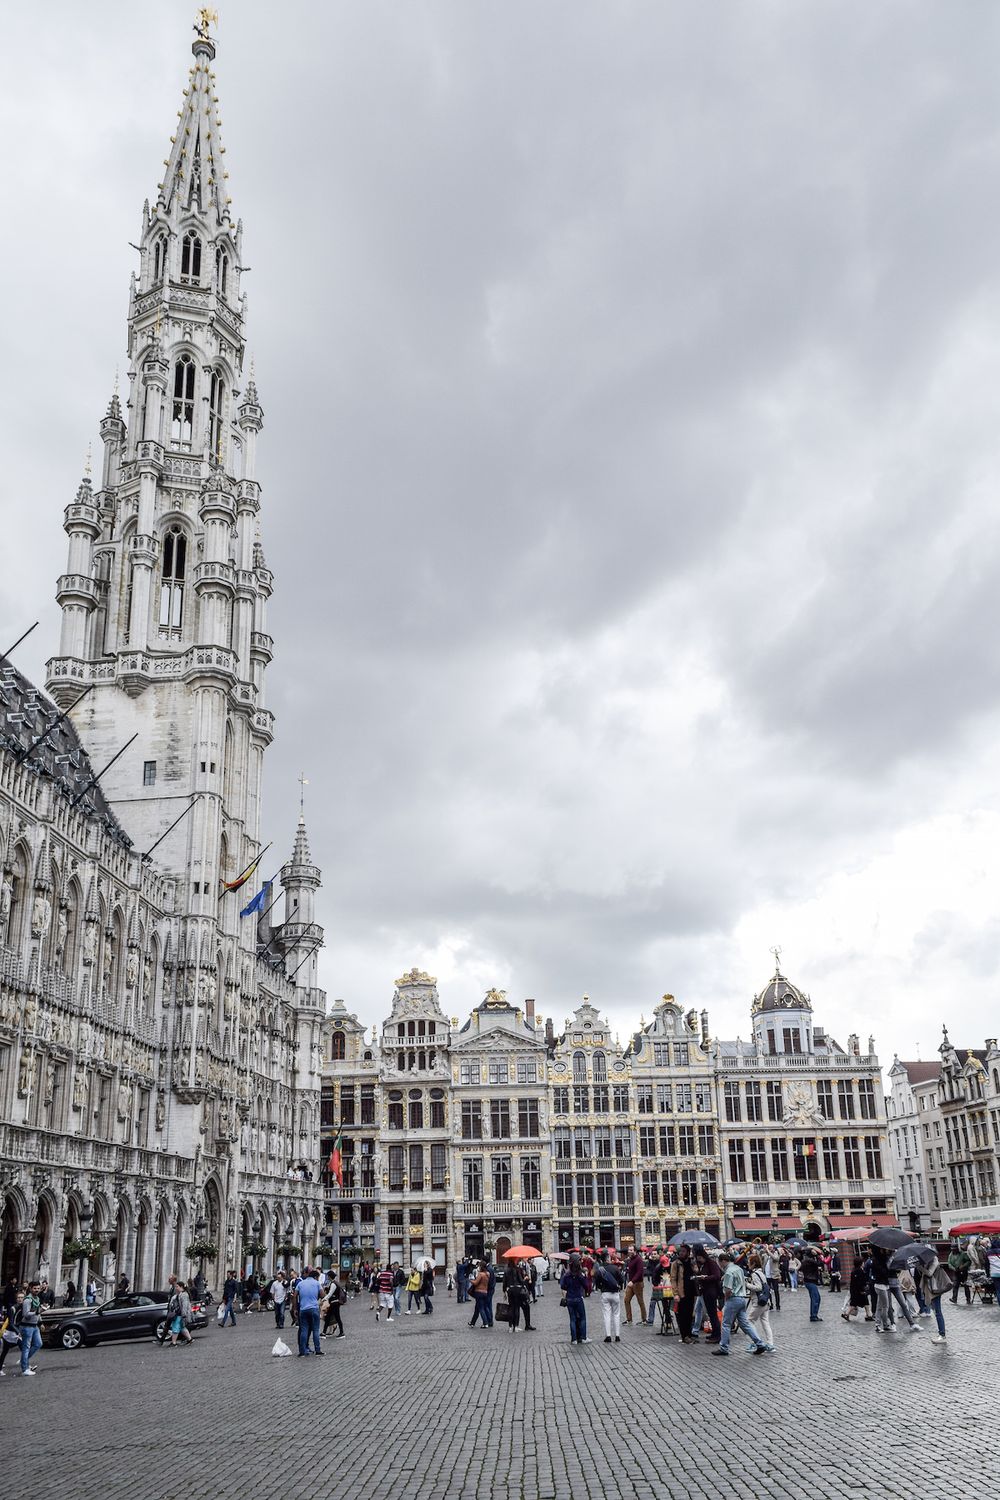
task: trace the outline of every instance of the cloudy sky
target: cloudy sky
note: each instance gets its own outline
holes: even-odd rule
[[[981,3],[617,0],[330,0],[279,5],[243,0],[222,7],[217,74],[235,209],[244,217],[250,335],[267,424],[259,447],[266,551],[277,576],[268,695],[280,722],[269,762],[265,837],[290,843],[300,769],[309,776],[308,829],[323,872],[324,984],[370,1024],[386,1014],[394,976],[415,963],[438,975],[446,1012],[460,1016],[494,983],[561,1022],[586,991],[624,1033],[666,991],[710,1014],[714,1034],[747,1035],[750,998],[770,974],[772,945],[836,1037],[874,1032],[880,1053],[930,1056],[945,1018],[960,1045],[997,1033],[1000,845],[997,767],[1000,582],[1000,9]],[[11,68],[1,103],[7,228],[0,249],[4,302],[1,645],[42,617],[18,662],[40,681],[59,636],[53,584],[66,558],[61,522],[124,354],[127,289],[144,196],[153,194],[187,73],[193,4],[5,5],[0,25]]]

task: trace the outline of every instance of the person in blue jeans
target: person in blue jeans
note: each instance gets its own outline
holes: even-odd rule
[[[584,1299],[587,1283],[583,1273],[580,1255],[574,1254],[570,1256],[569,1265],[560,1282],[560,1287],[566,1298],[566,1304],[569,1317],[572,1344],[588,1343],[586,1313]]]
[[[719,1346],[711,1351],[713,1355],[728,1357],[730,1353],[729,1347],[732,1329],[734,1322],[747,1335],[753,1345],[753,1354],[772,1352],[773,1347],[762,1340],[747,1316],[746,1284],[743,1269],[724,1251],[719,1257],[719,1264],[723,1268],[722,1287],[724,1303]]]
[[[802,1259],[801,1276],[809,1297],[810,1311],[810,1321],[823,1321],[818,1312],[821,1304],[820,1281],[821,1270],[819,1258],[812,1250],[804,1252]]]
[[[320,1286],[314,1270],[305,1268],[297,1286],[298,1328],[298,1353],[300,1357],[311,1354],[324,1355],[320,1342]],[[308,1348],[311,1336],[313,1344],[313,1349]]]
[[[30,1364],[30,1359],[42,1344],[40,1329],[40,1281],[34,1280],[29,1282],[21,1306],[21,1331],[20,1370],[22,1376],[34,1375],[36,1371]]]

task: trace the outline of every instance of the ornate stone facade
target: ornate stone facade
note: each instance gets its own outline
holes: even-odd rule
[[[164,180],[142,213],[140,269],[131,287],[128,323],[130,396],[124,413],[116,391],[100,427],[104,453],[98,490],[86,475],[65,515],[70,557],[56,594],[64,614],[60,654],[49,662],[47,687],[65,718],[7,662],[0,662],[0,1117],[3,1274],[42,1272],[61,1284],[81,1267],[62,1252],[70,1241],[95,1241],[91,1271],[150,1285],[187,1266],[183,1249],[197,1237],[218,1246],[217,1270],[244,1261],[243,1243],[262,1239],[268,1259],[289,1243],[311,1255],[319,1233],[318,1163],[321,1026],[325,1002],[315,971],[322,934],[312,906],[319,883],[301,820],[292,856],[282,869],[284,923],[274,928],[267,913],[239,916],[264,871],[231,891],[260,854],[260,772],[273,721],[263,702],[263,676],[272,651],[264,614],[272,583],[261,546],[254,446],[263,418],[252,374],[243,388],[245,302],[239,289],[243,226],[232,222],[219,126],[212,41],[200,31]]]

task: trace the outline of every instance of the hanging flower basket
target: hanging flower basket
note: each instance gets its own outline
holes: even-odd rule
[[[64,1260],[69,1261],[86,1258],[90,1259],[94,1257],[100,1252],[102,1241],[96,1237],[90,1236],[72,1240],[64,1244],[63,1251]]]
[[[302,1246],[288,1242],[283,1242],[276,1247],[278,1254],[285,1258],[302,1256]]]
[[[256,1259],[261,1258],[265,1253],[266,1247],[264,1241],[255,1237],[251,1237],[243,1239],[242,1246],[244,1256]]]
[[[213,1261],[217,1258],[218,1248],[214,1242],[207,1240],[200,1240],[196,1239],[189,1243],[184,1252],[186,1257],[190,1260],[203,1259]]]

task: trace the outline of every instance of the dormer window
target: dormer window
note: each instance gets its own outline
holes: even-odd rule
[[[185,233],[182,242],[181,267],[181,281],[186,283],[199,284],[201,277],[201,264],[202,246],[200,238],[192,229]]]

